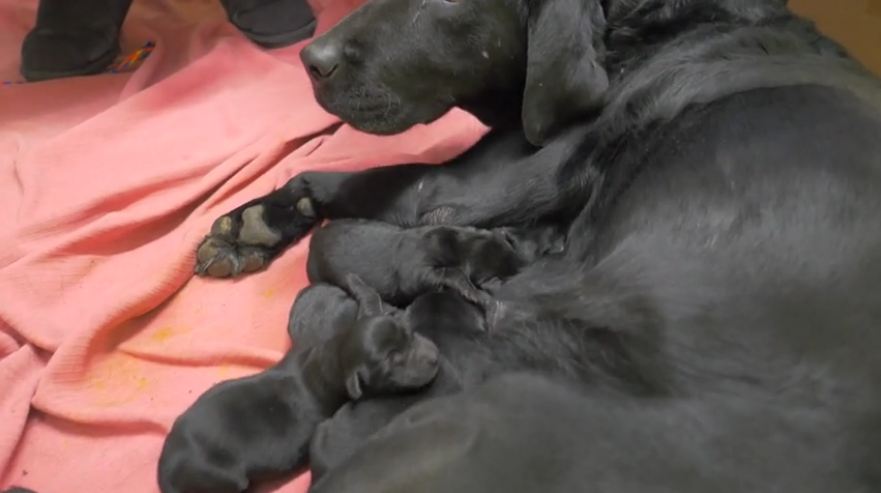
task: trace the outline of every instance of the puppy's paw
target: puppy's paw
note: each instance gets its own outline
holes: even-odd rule
[[[497,326],[503,315],[503,306],[501,302],[495,299],[484,305],[485,319],[485,330],[488,332],[492,331]]]
[[[419,224],[430,225],[434,225],[453,224],[458,214],[458,210],[452,206],[442,206],[423,212],[419,216]]]

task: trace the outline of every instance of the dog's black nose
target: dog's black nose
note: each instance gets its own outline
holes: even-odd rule
[[[301,58],[311,77],[316,80],[321,80],[330,78],[338,69],[342,60],[342,51],[336,43],[322,42],[320,40],[310,44],[301,51]]]

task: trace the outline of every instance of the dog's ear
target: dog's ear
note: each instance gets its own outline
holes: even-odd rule
[[[605,29],[605,16],[599,0],[529,0],[527,59],[526,76],[522,110],[522,121],[525,135],[528,141],[535,145],[541,146],[550,134],[575,118],[587,114],[601,105],[609,83],[607,74],[603,66],[604,51],[603,40]]]
[[[359,304],[358,314],[360,318],[384,315],[382,299],[376,290],[369,286],[356,274],[350,273],[345,277],[346,288]]]
[[[346,379],[345,383],[346,391],[350,399],[354,401],[359,399],[363,396],[362,385],[362,374],[364,373],[363,369],[359,367],[359,368],[352,372]]]

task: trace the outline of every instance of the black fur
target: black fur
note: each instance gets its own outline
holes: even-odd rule
[[[504,304],[497,328],[524,350],[518,356],[557,352],[562,370],[573,370],[598,411],[620,399],[631,412],[583,413],[584,419],[545,433],[584,436],[607,453],[583,453],[582,443],[553,450],[559,476],[582,470],[578,491],[881,491],[881,84],[808,23],[793,16],[780,0],[373,0],[317,40],[316,45],[340,46],[340,68],[333,77],[315,81],[315,92],[324,106],[362,129],[391,132],[440,114],[455,104],[475,113],[496,129],[469,152],[445,166],[399,165],[357,173],[302,173],[270,196],[257,199],[218,220],[219,226],[200,249],[200,266],[258,247],[266,259],[302,237],[320,218],[362,217],[401,225],[454,224],[486,227],[550,220],[568,226],[566,254],[535,263],[508,280],[493,294]],[[407,448],[407,467],[384,468],[382,477],[360,474],[387,464],[373,443],[327,474],[322,492],[349,491],[343,482],[352,481],[363,493],[414,473],[420,487],[401,490],[413,493],[457,490],[463,462],[474,470],[509,472],[518,478],[553,449],[537,446],[505,454],[504,448],[447,448],[450,460],[437,461],[437,443]],[[560,116],[560,104],[540,104],[542,124],[517,128],[529,103],[523,95],[530,68],[548,71],[537,79],[564,82],[537,87],[552,94],[581,94],[582,100]],[[396,109],[379,125],[382,114],[357,111],[359,97],[375,89],[377,98],[392,98]],[[533,443],[528,426],[507,426],[495,440]],[[496,406],[485,411],[499,420],[517,415],[513,405]],[[554,491],[522,480],[510,492]],[[485,415],[464,413],[462,423],[483,428]],[[635,446],[641,460],[636,471],[627,444]],[[602,90],[600,67],[607,75],[602,98],[587,97]],[[457,24],[480,35],[455,36]],[[223,259],[218,274],[236,273]],[[540,339],[527,336],[536,326],[544,329]],[[657,447],[639,447],[657,436]],[[415,34],[433,25],[430,37]]]
[[[558,239],[541,231],[516,231],[511,229],[483,230],[468,227],[432,226],[405,229],[386,223],[362,220],[339,220],[330,223],[314,232],[311,240],[307,265],[307,271],[310,282],[344,285],[346,276],[354,273],[379,293],[384,300],[397,306],[405,306],[422,292],[439,288],[451,289],[489,313],[494,310],[495,303],[489,294],[480,289],[488,283],[505,279],[517,273],[520,269],[540,256],[555,249]]]
[[[353,325],[357,317],[359,307],[357,301],[341,288],[336,286],[320,283],[309,286],[298,293],[289,313],[288,332],[293,343],[299,349],[310,347],[321,343],[333,337],[338,331],[347,329]]]
[[[438,373],[435,379],[423,392],[398,396],[385,396],[346,404],[332,417],[318,426],[311,442],[309,454],[313,482],[360,448],[365,439],[407,408],[431,396],[452,394],[483,380],[489,372],[486,347],[483,343],[486,330],[484,316],[481,310],[452,291],[428,292],[418,297],[406,310],[395,313],[406,325],[435,343],[441,355]]]
[[[515,332],[486,332],[482,312],[452,290],[422,294],[400,315],[406,325],[434,342],[442,355],[439,374],[430,387],[418,394],[403,396],[388,396],[348,403],[316,429],[310,449],[310,464],[314,481],[341,464],[371,436],[404,410],[427,398],[441,396],[476,387],[491,377],[512,371],[537,371],[566,381],[580,383],[591,382],[632,395],[662,395],[664,388],[654,387],[629,365],[630,357],[626,354],[625,341],[616,340],[620,335],[607,330],[597,329],[587,332],[575,324],[527,324]]]
[[[193,405],[176,420],[166,440],[159,460],[158,477],[160,488],[164,493],[206,492],[244,492],[253,482],[293,471],[306,465],[308,445],[315,427],[349,400],[416,389],[429,383],[437,375],[438,353],[436,346],[394,319],[376,310],[380,302],[366,287],[355,285],[354,290],[376,298],[362,303],[363,309],[352,327],[336,329],[334,336],[317,345],[288,353],[276,366],[255,375],[220,383],[201,395]]]
[[[728,395],[636,401],[615,396],[587,393],[584,389],[528,374],[510,374],[456,396],[429,400],[411,408],[367,442],[368,453],[353,456],[336,473],[322,478],[309,490],[314,493],[388,493],[392,492],[455,493],[524,492],[563,493],[594,491],[607,493],[692,491],[730,493],[792,491],[814,493],[871,491],[855,471],[841,468],[837,457],[851,446],[827,417],[810,412],[796,413],[772,401],[760,400],[747,404],[743,399]]]

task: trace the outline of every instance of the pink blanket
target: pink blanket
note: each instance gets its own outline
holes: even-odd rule
[[[341,125],[317,106],[297,56],[301,45],[268,53],[256,48],[225,22],[216,0],[137,0],[125,26],[123,52],[153,39],[158,45],[150,58],[134,73],[0,86],[0,488],[16,484],[42,492],[156,492],[155,469],[163,438],[174,418],[208,387],[218,381],[255,372],[275,362],[288,347],[285,321],[294,296],[306,283],[304,271],[305,242],[289,250],[266,271],[234,282],[192,278],[194,248],[215,217],[250,198],[266,193],[299,171],[310,169],[347,170],[409,161],[440,162],[472,145],[485,130],[470,116],[454,111],[439,122],[393,137],[368,136]],[[0,0],[0,79],[16,79],[19,42],[34,19],[35,0]],[[323,31],[354,5],[348,0],[315,4]],[[307,476],[277,487],[288,492],[305,491]]]

